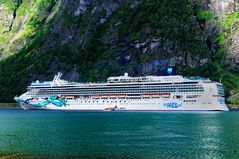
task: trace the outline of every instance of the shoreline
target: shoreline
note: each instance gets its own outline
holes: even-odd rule
[[[20,105],[17,103],[0,103],[0,109],[21,109]],[[228,104],[227,106],[228,106],[229,111],[239,111],[239,105],[238,104],[236,105],[232,105]]]
[[[22,110],[22,108],[20,107],[0,107],[0,110]]]
[[[0,103],[0,109],[3,108],[21,108],[19,104],[17,103]]]
[[[239,104],[234,104],[236,105],[232,104],[234,105],[231,104],[229,104],[227,105],[229,110],[232,111],[239,111]]]

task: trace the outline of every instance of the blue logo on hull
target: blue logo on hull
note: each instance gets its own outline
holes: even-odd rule
[[[170,102],[172,103],[164,103],[164,106],[168,108],[178,108],[182,106],[182,104],[179,104],[175,102]]]

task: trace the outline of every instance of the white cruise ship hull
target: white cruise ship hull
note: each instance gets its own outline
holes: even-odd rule
[[[26,103],[22,102],[21,104],[20,102],[21,107],[26,110],[67,110],[72,111],[70,110],[81,111],[228,111],[228,107],[224,104],[214,103],[209,104],[203,103],[181,103],[177,101],[173,100],[172,101],[164,102],[161,100],[129,100],[125,101],[117,100],[112,101],[108,100],[109,101],[97,100],[69,100],[66,106],[62,106],[60,107],[55,105],[51,103],[47,105],[40,107],[33,105],[38,102],[37,101]],[[174,103],[179,103],[181,104],[176,104]]]

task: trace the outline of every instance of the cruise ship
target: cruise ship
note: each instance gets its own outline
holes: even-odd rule
[[[179,75],[163,76],[155,76],[133,77],[129,76],[127,72],[123,76],[113,77],[109,77],[105,83],[83,83],[69,82],[61,79],[62,73],[58,73],[52,81],[39,82],[39,81],[34,82],[27,88],[27,92],[18,97],[14,97],[24,110],[34,109],[53,110],[67,110],[90,111],[229,111],[225,103],[225,97],[222,83],[214,82],[206,78],[195,77],[187,78]]]

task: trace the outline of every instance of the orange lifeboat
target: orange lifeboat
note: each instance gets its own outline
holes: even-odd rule
[[[159,94],[153,94],[152,97],[159,97],[161,95]]]
[[[66,96],[65,98],[70,100],[75,98],[73,97],[75,96]]]
[[[105,108],[104,111],[112,111],[114,109],[110,107],[107,108]]]
[[[117,96],[121,97],[125,97],[127,95],[125,94],[120,94]]]

